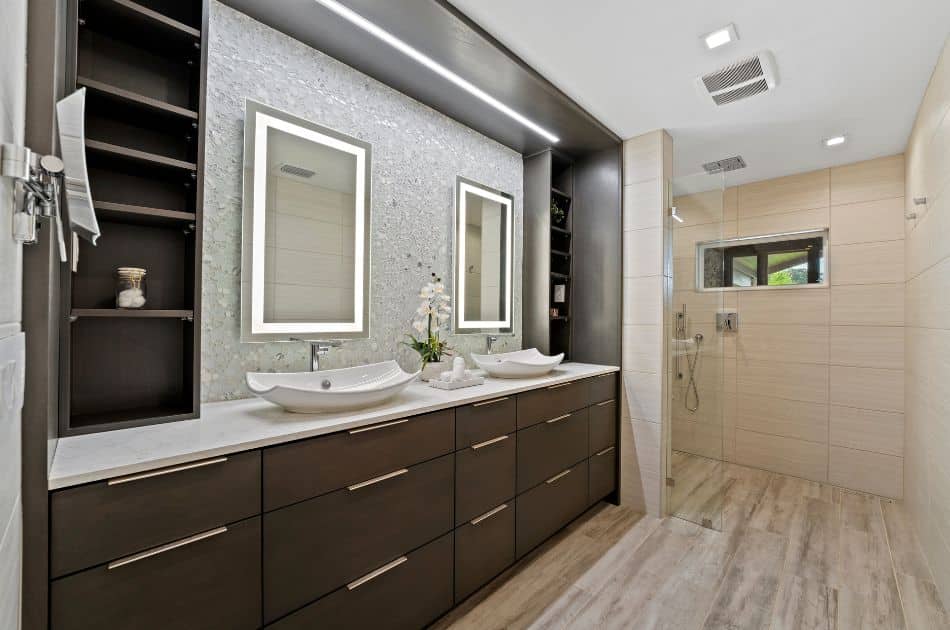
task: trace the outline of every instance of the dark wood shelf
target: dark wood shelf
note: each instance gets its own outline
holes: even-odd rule
[[[73,429],[73,434],[86,433],[141,425],[143,420],[147,420],[149,424],[191,419],[195,417],[194,413],[185,403],[177,405],[164,405],[96,413],[73,415],[70,419],[70,425]]]
[[[177,116],[187,119],[197,121],[199,117],[198,112],[139,94],[101,81],[78,75],[76,82],[77,86],[86,88],[105,97],[125,103],[135,107],[166,115]]]
[[[570,230],[552,225],[551,224],[551,229],[552,231],[570,236],[571,233]]]
[[[97,216],[100,220],[160,227],[172,227],[176,225],[194,224],[197,218],[195,213],[117,203],[101,201],[93,201]]]
[[[572,197],[566,193],[561,191],[556,188],[552,187],[551,191],[552,193],[570,201]]]
[[[571,253],[555,249],[551,249],[551,254],[560,256],[565,257],[571,257]]]
[[[195,163],[175,159],[148,152],[132,149],[96,140],[86,139],[86,148],[113,156],[136,161],[157,166],[193,172],[198,171]]]
[[[566,274],[555,272],[550,272],[551,277],[556,279],[568,281],[570,280],[570,276]]]
[[[115,38],[131,42],[138,46],[171,55],[185,56],[197,52],[201,37],[200,31],[131,0],[83,0],[81,12],[84,27]]]
[[[553,321],[559,321],[566,322],[570,320],[570,316],[565,316],[561,315],[563,316],[559,316],[551,317],[550,320]]]
[[[194,315],[193,310],[161,309],[71,309],[71,317],[76,318],[92,317],[95,318],[125,318],[146,319],[150,318],[173,319],[192,319]]]

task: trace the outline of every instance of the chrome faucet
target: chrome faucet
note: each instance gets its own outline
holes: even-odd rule
[[[488,335],[486,339],[487,345],[487,354],[492,354],[493,348],[494,343],[498,341],[498,337],[493,335]]]
[[[329,341],[309,341],[311,348],[311,364],[310,369],[313,373],[320,370],[320,357],[327,355],[332,347],[339,347],[343,344],[337,340]],[[296,341],[307,341],[299,338],[292,337],[291,340]]]

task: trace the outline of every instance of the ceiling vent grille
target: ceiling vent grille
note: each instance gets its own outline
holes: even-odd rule
[[[279,168],[280,172],[302,178],[309,179],[315,175],[315,171],[294,165],[284,163]]]
[[[747,58],[696,79],[697,88],[718,106],[734,102],[774,89],[779,82],[774,58],[770,52],[764,51],[755,56]]]
[[[746,167],[746,164],[744,160],[741,156],[734,156],[728,158],[703,164],[703,167],[707,174],[713,174],[727,172],[741,169]]]

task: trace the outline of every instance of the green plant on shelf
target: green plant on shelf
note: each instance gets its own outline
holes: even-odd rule
[[[552,200],[550,210],[552,223],[559,226],[563,225],[566,218],[566,214],[564,209],[560,208],[554,200]]]

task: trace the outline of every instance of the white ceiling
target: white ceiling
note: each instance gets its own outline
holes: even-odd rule
[[[674,170],[676,177],[700,172],[702,163],[738,154],[744,156],[749,168],[729,175],[730,185],[903,152],[920,102],[950,27],[950,0],[704,0],[515,0],[450,0],[459,8],[624,139],[664,127],[674,138]],[[694,88],[694,78],[765,49],[774,52],[780,80],[777,90],[718,108]],[[700,36],[731,22],[736,25],[740,40],[712,51],[706,50]],[[821,138],[841,133],[849,134],[848,144],[834,149],[823,148]]]

